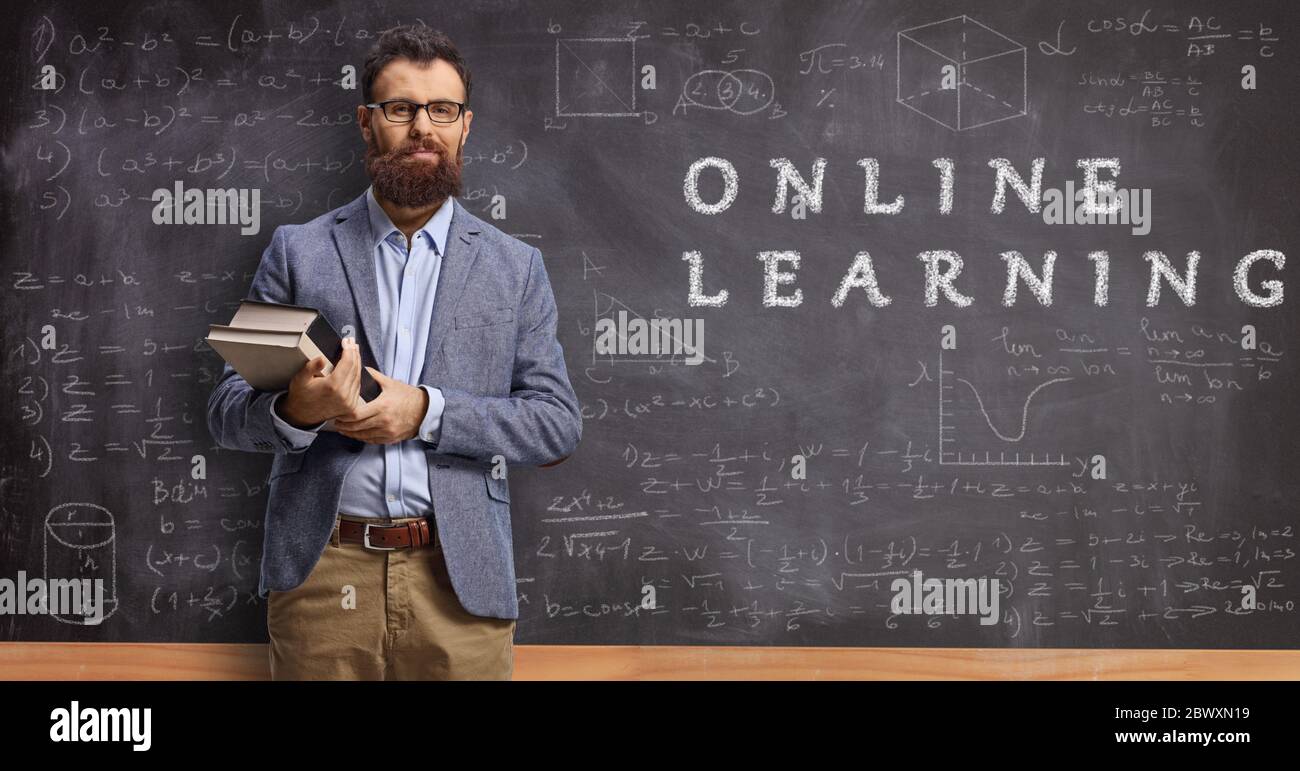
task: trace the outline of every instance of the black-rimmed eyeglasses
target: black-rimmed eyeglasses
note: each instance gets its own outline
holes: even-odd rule
[[[408,123],[413,121],[419,109],[425,109],[431,121],[435,123],[447,124],[456,122],[463,112],[464,104],[447,100],[440,100],[422,104],[400,99],[395,99],[382,102],[366,104],[367,108],[380,108],[389,121],[397,123]]]

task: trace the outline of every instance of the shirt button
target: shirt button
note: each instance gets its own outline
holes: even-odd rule
[[[395,496],[391,494],[387,496],[387,500],[390,502],[394,502],[397,498]]]

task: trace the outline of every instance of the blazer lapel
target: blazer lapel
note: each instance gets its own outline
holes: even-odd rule
[[[384,358],[379,298],[375,269],[368,212],[364,193],[339,212],[332,230],[333,237],[344,266],[361,323],[365,341],[379,371],[387,373],[388,368]]]
[[[367,206],[364,193],[339,212],[332,233],[344,266],[367,346],[381,372],[390,372],[384,356],[379,299]],[[418,383],[443,376],[445,334],[452,328],[457,302],[463,291],[481,245],[481,229],[458,199],[453,198],[453,211],[435,297],[433,316],[424,361]]]
[[[446,336],[452,327],[456,306],[478,254],[482,242],[480,226],[457,198],[453,198],[453,212],[437,287],[429,339],[426,344],[425,360],[417,383],[428,383],[435,386],[444,374]]]

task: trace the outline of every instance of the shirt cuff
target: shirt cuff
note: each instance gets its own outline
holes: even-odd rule
[[[288,391],[280,391],[271,401],[271,414],[276,430],[280,435],[293,450],[304,450],[313,442],[322,426],[329,421],[323,421],[314,427],[307,429],[302,429],[291,425],[281,418],[277,412],[276,405],[281,398],[286,395]]]
[[[442,415],[445,407],[445,399],[440,389],[425,385],[419,385],[429,394],[429,404],[419,430],[419,438],[431,444],[435,449],[440,439]]]

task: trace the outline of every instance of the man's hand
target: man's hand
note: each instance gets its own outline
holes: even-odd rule
[[[428,393],[423,389],[389,377],[371,367],[365,367],[381,387],[381,394],[370,402],[358,401],[350,414],[338,416],[333,420],[336,430],[345,436],[370,443],[389,444],[416,437],[428,409]]]
[[[343,351],[339,362],[328,375],[320,375],[327,363],[325,356],[317,356],[306,364],[291,380],[287,394],[279,401],[277,408],[286,422],[299,428],[307,428],[339,415],[350,413],[360,401],[360,380],[361,366],[358,346],[353,338],[344,338]]]

